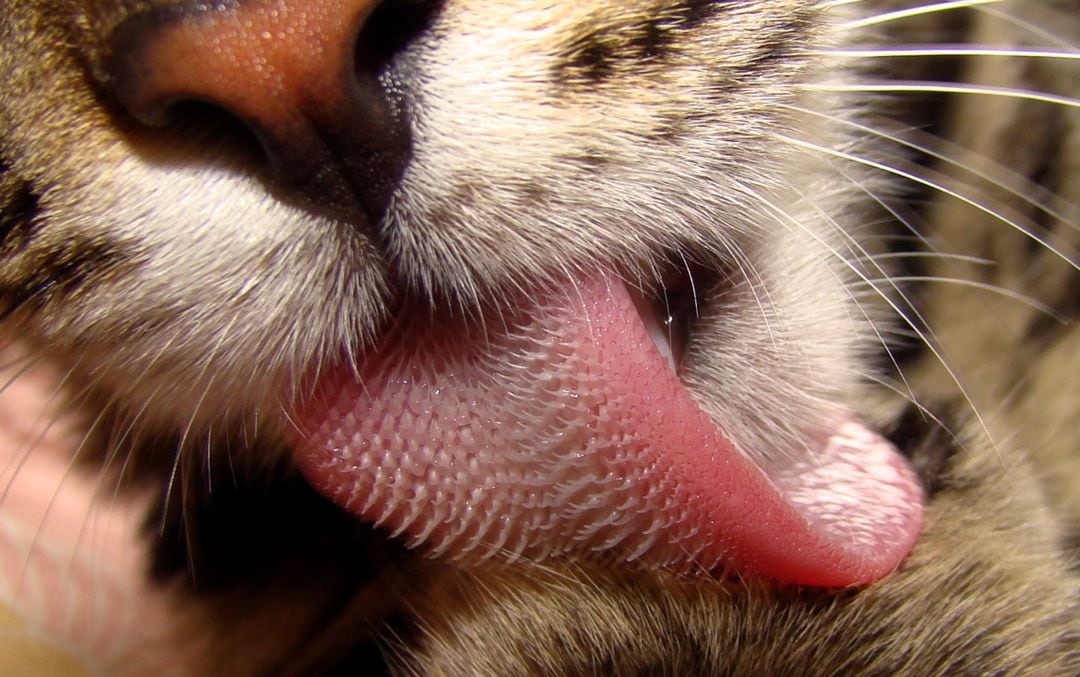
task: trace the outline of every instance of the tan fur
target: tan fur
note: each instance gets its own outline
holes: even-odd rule
[[[901,104],[831,91],[875,76],[823,50],[875,40],[890,25],[852,34],[843,23],[898,4],[873,1],[855,10],[800,0],[742,2],[678,36],[669,60],[636,59],[642,22],[678,13],[674,0],[509,3],[492,0],[446,0],[436,26],[409,54],[427,77],[416,116],[425,131],[384,230],[315,214],[267,189],[258,163],[218,128],[145,128],[119,108],[106,66],[110,31],[126,18],[167,0],[0,0],[0,213],[18,236],[18,205],[35,201],[38,212],[25,237],[0,241],[0,292],[9,309],[8,328],[66,369],[104,453],[134,453],[159,484],[182,452],[179,485],[162,510],[199,536],[201,473],[236,471],[257,484],[280,468],[290,399],[315,369],[344,348],[354,355],[377,345],[395,302],[468,316],[497,313],[516,284],[616,263],[624,277],[653,290],[674,253],[729,276],[702,292],[702,315],[687,356],[687,387],[735,438],[782,453],[797,442],[807,411],[852,405],[886,431],[895,431],[919,407],[907,448],[932,486],[925,532],[901,570],[867,589],[834,593],[695,579],[613,563],[566,560],[459,568],[355,529],[345,520],[302,526],[303,537],[217,587],[172,571],[179,644],[194,647],[192,674],[299,674],[384,662],[403,674],[1009,674],[1068,675],[1080,672],[1078,598],[1080,335],[1075,326],[1080,180],[1080,123],[1076,107],[973,95],[951,100],[941,132],[960,146],[943,149],[967,170],[931,161],[933,176],[1021,226],[1035,224],[1057,254],[984,211],[836,156],[885,157],[882,147],[849,123],[886,127],[877,111]],[[895,270],[887,259],[864,260],[888,248],[875,224],[886,217],[869,196],[911,195],[934,252],[988,258],[993,264],[931,256],[920,274],[979,283],[866,284]],[[967,57],[961,73],[972,82],[1079,96],[1076,62]],[[878,334],[905,327],[895,311],[900,287],[919,294],[927,348],[903,365],[902,380],[867,364]],[[1078,45],[1080,34],[1069,2],[1016,2],[999,6]],[[961,39],[988,45],[1024,45],[1031,34],[988,13],[972,12]],[[40,271],[85,266],[84,274],[21,299]],[[906,41],[952,40],[949,17],[933,16]],[[987,171],[1034,200],[1027,201],[967,171]],[[590,73],[590,48],[612,61],[603,78]],[[218,552],[184,551],[196,575]]]

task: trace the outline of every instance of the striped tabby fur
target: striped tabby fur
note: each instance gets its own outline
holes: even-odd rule
[[[1080,672],[1077,557],[1080,540],[1080,334],[1074,321],[1080,308],[1080,20],[1074,0],[1014,0],[928,4],[931,0],[577,0],[509,3],[492,0],[385,1],[433,13],[414,39],[429,70],[404,86],[427,103],[417,182],[402,195],[392,233],[341,227],[331,206],[266,187],[246,133],[219,113],[183,108],[166,127],[148,127],[123,108],[123,87],[111,75],[110,31],[132,15],[160,17],[196,4],[180,0],[0,0],[0,289],[5,334],[66,374],[69,407],[84,420],[86,471],[131,488],[149,485],[161,496],[143,537],[155,554],[150,576],[173,596],[175,643],[190,648],[191,674],[718,674],[1076,674]],[[705,581],[630,566],[571,560],[459,567],[418,554],[316,497],[284,460],[282,400],[302,383],[297,375],[341,349],[370,341],[393,303],[440,304],[467,314],[545,268],[618,260],[647,284],[674,254],[714,269],[732,248],[777,289],[777,314],[821,334],[820,344],[768,346],[757,305],[736,308],[747,339],[701,338],[715,367],[757,353],[780,398],[824,396],[853,403],[910,456],[929,495],[925,533],[901,570],[865,589],[837,593]],[[763,208],[738,191],[748,185],[767,193],[814,232],[739,232],[728,225]],[[778,367],[793,354],[811,354],[808,382]],[[770,426],[750,421],[745,436],[772,434]],[[723,391],[728,401],[760,395]],[[445,56],[468,48],[468,63]]]

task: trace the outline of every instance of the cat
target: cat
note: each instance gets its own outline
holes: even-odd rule
[[[154,579],[171,601],[170,631],[191,673],[614,674],[1073,673],[1077,671],[1076,481],[1076,167],[1076,20],[1068,2],[918,4],[805,0],[608,0],[505,3],[486,0],[148,0],[3,0],[0,27],[0,283],[6,333],[61,372],[68,411],[82,421],[78,461],[118,491],[155,493],[144,533]]]

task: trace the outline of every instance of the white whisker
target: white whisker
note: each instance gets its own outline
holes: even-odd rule
[[[177,481],[179,481],[181,509],[182,514],[187,506],[188,479],[181,459],[185,457],[184,450],[188,440],[194,429],[197,419],[214,383],[214,374],[206,380],[203,390],[189,415],[188,421],[180,436],[176,451],[176,455],[170,471],[163,503],[166,508],[163,512],[160,527],[162,534],[167,522],[167,513]],[[225,346],[237,318],[233,318],[222,330],[219,340],[206,357],[202,368],[193,381],[198,382],[206,378],[210,366],[221,349]],[[183,520],[186,539],[190,548],[190,528],[187,520]],[[189,561],[192,575],[194,576],[193,563]]]
[[[987,6],[981,6],[974,9],[980,12],[1012,25],[1047,43],[1052,44],[1070,51],[1076,51],[1080,46],[1070,40],[1052,33],[1044,26],[1038,26],[1014,15],[1002,8]]]
[[[1049,306],[1029,296],[1001,286],[963,278],[957,278],[941,276],[895,276],[889,275],[889,280],[895,282],[927,282],[948,283],[986,291],[1017,301],[1034,309],[1064,324],[1069,320]]]
[[[1015,221],[973,199],[943,185],[912,173],[871,159],[854,155],[841,150],[826,147],[821,145],[787,136],[783,134],[776,134],[777,138],[784,140],[796,146],[828,155],[880,170],[925,186],[954,198],[1000,221],[1037,242],[1072,267],[1080,270],[1080,265],[1039,235],[1024,227]]]
[[[827,252],[853,273],[857,279],[865,281],[904,321],[926,341],[919,329],[906,314],[901,311],[887,294],[868,281],[868,276],[853,263],[853,259],[865,260],[869,258],[862,246],[805,194],[802,198],[808,200],[827,223],[831,224],[844,239],[851,258],[845,256],[832,245],[777,205],[759,196],[758,197],[768,209],[780,218],[780,222],[789,228],[794,227],[804,232],[825,248]],[[874,334],[902,379],[906,378],[887,341],[865,308],[848,284],[843,284],[843,289]],[[913,306],[899,288],[893,285],[894,290],[909,306]],[[913,399],[914,391],[907,385]],[[884,271],[878,268],[879,272],[885,275]]]
[[[807,91],[825,92],[892,93],[937,93],[981,95],[1028,100],[1064,106],[1072,108],[1080,108],[1080,99],[1049,93],[993,86],[945,83],[928,81],[911,81],[898,80],[870,82],[850,85],[838,84],[803,84],[798,87]]]
[[[19,459],[9,481],[0,494],[0,505],[4,505],[12,488],[15,484],[22,469],[32,455],[48,437],[54,426],[63,419],[63,414],[55,408],[56,402],[63,398],[68,382],[75,370],[73,366],[53,388],[41,411],[27,430],[31,431],[40,428],[33,440],[21,452],[17,452],[12,456]],[[68,478],[76,459],[72,457],[58,485],[48,500],[35,528],[33,536],[26,551],[21,570],[18,575],[14,591],[19,591],[24,581],[31,578],[28,574],[36,551],[38,550],[44,526],[53,512],[57,501],[61,494],[63,485]],[[50,417],[47,423],[43,420],[46,416]]]
[[[912,224],[910,219],[901,213],[895,206],[865,185],[864,181],[858,180],[844,172],[837,170],[840,175],[865,194],[901,224],[912,234],[911,238],[905,238],[901,240],[907,247],[916,242],[932,254],[938,253],[931,242]]]
[[[1002,0],[949,0],[949,1],[925,5],[883,13],[846,22],[842,24],[843,28],[851,29],[866,27],[934,13],[1000,2]]]
[[[804,114],[813,115],[897,144],[913,150],[969,173],[995,187],[1003,190],[1016,198],[1072,228],[1080,227],[1064,214],[1050,206],[1048,191],[990,158],[980,155],[974,156],[978,161],[991,164],[993,170],[1007,175],[1008,180],[1023,187],[1016,187],[1007,183],[1005,179],[992,176],[989,172],[977,169],[972,162],[963,162],[956,157],[971,152],[966,149],[953,146],[947,146],[953,156],[934,150],[928,143],[919,143],[905,138],[900,134],[918,134],[918,130],[905,130],[898,132],[891,132],[833,115],[798,106],[784,106]],[[933,141],[942,144],[947,143],[942,139],[933,136]]]
[[[822,56],[836,56],[853,59],[882,58],[937,57],[948,56],[981,56],[1073,60],[1080,60],[1080,52],[1070,51],[1066,52],[1031,48],[1020,48],[1005,46],[929,45],[913,45],[900,48],[850,49],[826,50],[810,53]]]
[[[866,274],[850,260],[842,255],[815,233],[785,212],[767,201],[762,201],[766,207],[776,212],[778,216],[805,232],[825,247],[837,260],[854,274],[857,279],[866,283],[918,337],[930,353],[942,367],[963,398],[993,446],[997,447],[990,429],[968,388],[964,385],[959,374],[948,359],[941,344],[932,329],[924,330],[902,309],[898,306],[897,301],[871,281]],[[889,356],[897,372],[906,383],[906,378],[887,343],[856,297],[848,290],[849,296],[865,317]],[[818,210],[835,229],[837,233],[859,250],[866,252],[852,235],[833,221],[824,211]],[[929,327],[908,298],[894,283],[889,283],[892,287],[914,313],[919,322]],[[827,150],[822,147],[810,144],[810,150]],[[879,272],[888,280],[888,274],[879,268]],[[861,260],[866,260],[868,256],[863,256]]]
[[[819,4],[822,7],[828,8],[858,4],[869,0],[827,0]]]
[[[45,407],[26,428],[26,432],[38,430],[33,441],[25,440],[24,450],[13,454],[8,464],[0,472],[12,475],[9,481],[0,492],[0,506],[4,505],[15,481],[30,455],[42,442],[58,419],[58,415],[54,414],[49,422],[41,430],[37,429],[44,423],[44,418],[57,400],[61,398],[65,384],[72,374],[73,368],[62,378],[46,401]],[[22,367],[2,388],[6,390],[16,379],[25,374],[30,367],[37,363],[36,360]],[[10,466],[14,462],[14,469]]]
[[[935,423],[943,430],[947,432],[953,443],[963,450],[968,448],[961,439],[957,437],[957,431],[951,430],[944,420],[939,417],[928,408],[916,399],[908,395],[903,389],[886,379],[882,378],[870,373],[862,373],[863,377],[898,395],[915,407],[919,412],[921,416]]]
[[[938,260],[948,260],[957,262],[968,263],[979,265],[994,265],[993,261],[982,257],[960,254],[930,251],[928,252],[889,252],[877,254],[872,254],[869,258],[874,260],[907,259],[928,258]]]

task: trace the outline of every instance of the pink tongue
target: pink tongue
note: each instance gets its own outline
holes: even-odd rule
[[[864,584],[892,571],[910,550],[922,525],[922,493],[908,465],[887,442],[851,418],[822,415],[822,422],[806,422],[808,457],[767,476],[737,450],[692,399],[652,341],[625,287],[610,278],[576,283],[531,302],[516,319],[477,335],[442,335],[438,328],[410,327],[387,350],[364,359],[359,379],[346,367],[324,376],[313,399],[301,407],[296,459],[313,486],[347,510],[408,536],[410,545],[427,544],[433,554],[474,561],[498,555],[539,560],[552,555],[598,553],[602,556],[685,569],[730,566],[741,574],[792,583],[831,587]]]

